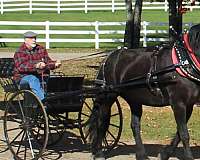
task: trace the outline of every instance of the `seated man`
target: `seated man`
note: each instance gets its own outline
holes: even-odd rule
[[[60,67],[61,63],[58,61],[54,61],[49,57],[46,49],[40,45],[36,43],[36,38],[37,34],[33,32],[29,31],[25,33],[24,34],[24,42],[17,50],[14,55],[14,61],[15,65],[14,70],[14,80],[20,84],[20,85],[24,84],[28,84],[34,93],[38,96],[40,100],[44,100],[44,89],[41,84],[42,80],[42,73],[47,72],[49,72],[50,69],[54,69]]]

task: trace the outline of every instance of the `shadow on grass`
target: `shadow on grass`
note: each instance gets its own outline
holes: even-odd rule
[[[46,158],[49,159],[53,160],[62,159],[66,157],[65,154],[68,153],[72,154],[84,153],[88,153],[89,155],[89,145],[83,143],[80,136],[79,137],[79,133],[73,133],[72,130],[67,130],[64,134],[62,138],[57,144],[50,146],[47,147],[47,151],[44,153],[43,158],[46,159]],[[80,159],[82,158],[80,157],[79,157]]]
[[[82,142],[79,132],[76,130],[78,132],[74,132],[74,130],[71,130],[67,129],[62,138],[56,145],[51,146],[47,147],[47,149],[42,159],[48,159],[55,160],[62,159],[66,157],[65,153],[71,153],[75,155],[77,154],[77,159],[81,159],[81,157],[79,157],[82,153],[86,153],[89,158],[90,151],[89,146],[89,145]],[[119,145],[109,153],[107,154],[107,158],[113,158],[118,156],[121,155],[121,156],[134,155],[136,151],[136,146],[134,145],[128,145],[123,143],[119,143]],[[145,144],[145,148],[148,156],[153,158],[155,157],[156,158],[161,151],[166,147],[166,145],[158,144]],[[200,157],[200,146],[192,146],[191,148],[193,155],[195,159],[199,159]],[[175,151],[175,153],[171,156],[177,158],[181,160],[183,159],[183,149],[182,147],[178,147]],[[7,147],[3,139],[3,134],[1,131],[1,136],[0,143],[1,141],[0,148],[0,153],[7,151]],[[1,101],[0,102],[0,110],[4,112],[5,107]],[[3,120],[2,113],[1,115],[1,121]]]
[[[114,156],[123,155],[134,155],[136,151],[136,147],[135,145],[131,145],[121,144],[123,145],[119,145],[108,154],[110,155],[107,155],[107,158],[116,157]],[[145,144],[145,146],[146,152],[149,157],[153,157],[154,158],[158,157],[158,154],[168,145],[156,144]],[[183,154],[183,147],[179,147],[175,149],[175,151],[171,157],[175,157],[181,160],[183,160],[184,159]],[[200,146],[192,146],[191,148],[193,155],[195,159],[199,159],[200,157]]]

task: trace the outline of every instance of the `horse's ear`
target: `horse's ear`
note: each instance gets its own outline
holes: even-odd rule
[[[188,35],[189,33],[189,42],[191,47],[197,56],[200,57],[200,24],[199,24],[192,26],[190,29]]]

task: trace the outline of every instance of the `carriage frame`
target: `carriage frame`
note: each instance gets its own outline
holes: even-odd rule
[[[10,151],[15,159],[40,159],[48,146],[51,146],[57,143],[61,140],[66,129],[71,129],[78,128],[83,143],[88,143],[88,133],[85,132],[85,128],[88,120],[91,113],[95,95],[102,91],[102,86],[83,86],[84,77],[83,75],[73,76],[67,76],[60,72],[52,72],[47,83],[44,84],[46,92],[46,98],[41,102],[31,89],[26,85],[23,86],[18,84],[12,79],[14,68],[14,62],[13,58],[0,58],[0,83],[5,92],[4,101],[5,111],[3,120],[5,140]],[[102,145],[106,153],[116,146],[121,136],[123,119],[121,106],[117,99],[112,106],[111,113],[110,126],[111,130],[108,129],[106,137]],[[70,112],[76,114],[75,118],[68,117]]]

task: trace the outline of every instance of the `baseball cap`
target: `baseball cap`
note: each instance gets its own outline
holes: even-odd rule
[[[24,33],[24,38],[30,38],[38,36],[37,35],[37,34],[31,31],[28,31]]]

